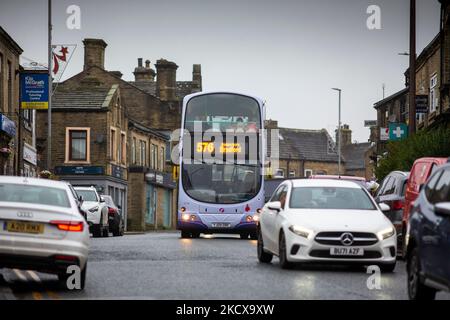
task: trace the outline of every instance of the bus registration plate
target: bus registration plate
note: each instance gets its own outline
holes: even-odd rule
[[[232,225],[230,223],[220,222],[215,222],[217,223],[213,223],[211,224],[213,228],[228,228]]]

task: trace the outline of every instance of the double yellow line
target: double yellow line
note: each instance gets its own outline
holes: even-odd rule
[[[34,281],[38,283],[42,283],[42,280],[41,280],[36,272],[29,270],[25,271]],[[59,300],[60,298],[55,292],[48,290],[44,291],[48,297],[53,300]],[[19,270],[17,269],[13,269],[13,271],[16,275],[21,281],[27,281],[27,277]],[[36,300],[44,300],[44,296],[43,296],[42,292],[34,291],[31,294],[33,299]]]

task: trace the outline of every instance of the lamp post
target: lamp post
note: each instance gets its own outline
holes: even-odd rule
[[[338,144],[338,175],[341,175],[341,139],[342,141],[341,132],[341,94],[342,90],[339,88],[332,88],[332,90],[338,91],[339,95],[338,117],[338,138],[337,136]]]

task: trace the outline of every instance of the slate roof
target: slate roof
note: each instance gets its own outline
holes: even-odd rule
[[[345,159],[345,166],[347,170],[365,169],[365,154],[372,144],[369,143],[356,143],[342,146],[342,154]]]
[[[59,87],[52,97],[52,109],[101,109],[109,106],[110,100],[114,94],[117,89],[117,85],[114,85],[110,88],[84,88],[81,90],[76,90],[66,91]]]
[[[279,137],[280,159],[293,159],[310,161],[331,162],[338,162],[338,156],[334,142],[331,137],[325,129],[317,130],[291,129],[289,128],[278,128],[279,132]],[[268,147],[268,151],[270,154],[271,140],[271,130],[268,130],[267,141]]]
[[[152,129],[144,125],[143,125],[136,121],[132,119],[129,119],[129,128],[135,128],[144,132],[149,133],[160,138],[164,140],[169,141],[170,138],[171,137],[164,133],[164,132]]]

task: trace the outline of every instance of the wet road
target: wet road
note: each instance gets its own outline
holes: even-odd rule
[[[187,299],[407,299],[405,263],[399,262],[394,273],[381,275],[381,288],[370,290],[367,285],[369,275],[364,268],[336,266],[314,266],[292,270],[280,270],[276,257],[270,265],[259,264],[256,257],[256,241],[239,239],[233,236],[210,236],[197,239],[180,239],[178,233],[173,232],[127,235],[123,237],[91,239],[91,247],[88,266],[87,283],[84,291],[71,291],[60,287],[55,276],[35,272],[4,269],[0,271],[0,299]],[[437,299],[450,299],[450,294],[439,293]]]

